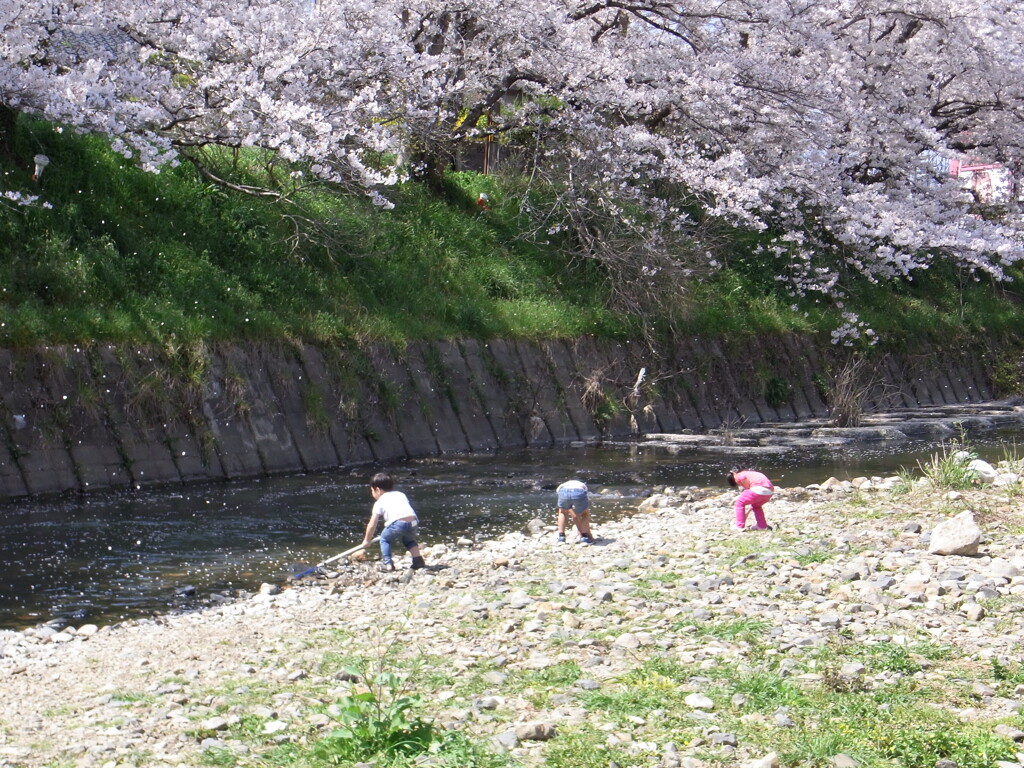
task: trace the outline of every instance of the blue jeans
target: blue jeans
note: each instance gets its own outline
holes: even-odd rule
[[[584,512],[590,508],[588,492],[580,489],[559,490],[557,504],[559,509],[570,509],[576,512]]]
[[[399,541],[407,550],[418,545],[413,535],[415,525],[407,521],[396,521],[385,527],[380,536],[380,546],[383,562],[387,565],[392,565],[392,546]]]

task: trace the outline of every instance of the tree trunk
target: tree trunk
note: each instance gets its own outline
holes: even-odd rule
[[[446,148],[438,147],[433,148],[419,152],[416,157],[418,170],[414,175],[415,179],[426,184],[430,190],[437,194],[445,195],[447,191],[444,184],[444,179],[446,171],[453,166],[454,160],[453,153]]]
[[[0,103],[0,156],[9,159],[15,159],[17,118],[18,114],[14,109],[4,104]]]

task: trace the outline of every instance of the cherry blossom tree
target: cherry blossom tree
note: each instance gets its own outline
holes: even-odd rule
[[[622,180],[639,195],[649,190],[652,178],[666,181],[698,197],[705,212],[773,234],[779,264],[796,291],[835,292],[839,267],[848,267],[873,279],[905,278],[939,258],[1000,279],[1021,254],[1019,232],[980,214],[957,182],[936,167],[935,159],[968,151],[1015,167],[1020,157],[1021,135],[1013,128],[1021,103],[1019,8],[1010,4],[918,2],[897,11],[885,3],[777,3],[722,2],[698,12],[672,4],[598,3],[576,11],[577,18],[590,20],[596,43],[607,51],[591,60],[606,62],[597,102],[580,112],[598,117],[584,133],[603,157],[624,157],[616,200],[622,202]],[[686,226],[685,218],[666,207],[675,225]],[[616,104],[614,113],[600,105]]]
[[[317,178],[369,194],[386,206],[388,187],[412,174],[436,181],[461,141],[489,138],[516,146],[521,180],[544,180],[550,206],[532,209],[541,236],[559,238],[627,284],[679,286],[686,277],[715,267],[721,258],[714,238],[724,224],[762,232],[762,258],[795,293],[841,294],[841,276],[851,271],[874,280],[908,279],[940,260],[1000,280],[1023,255],[1014,202],[998,208],[980,206],[942,164],[963,155],[1017,168],[1021,157],[1023,11],[1016,3],[972,0],[912,0],[897,7],[879,0],[836,1],[726,0],[697,6],[651,0],[480,0],[468,6],[444,0],[152,0],[144,4],[125,0],[29,0],[0,6],[0,140],[8,141],[18,111],[110,136],[117,148],[151,170],[185,156],[212,178],[217,178],[204,153],[223,147],[259,147],[290,166],[286,178]]]

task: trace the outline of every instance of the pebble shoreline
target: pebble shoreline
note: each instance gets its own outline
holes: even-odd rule
[[[487,542],[453,542],[427,550],[428,570],[384,576],[366,562],[340,568],[337,578],[306,580],[202,611],[112,626],[0,633],[0,768],[33,768],[55,764],[92,768],[199,766],[203,750],[215,746],[245,754],[247,747],[222,736],[242,715],[258,716],[274,740],[302,740],[332,724],[303,697],[304,685],[337,683],[318,678],[319,636],[334,629],[353,634],[347,652],[373,655],[396,634],[404,651],[447,656],[456,679],[483,661],[502,670],[541,669],[571,659],[583,670],[582,687],[608,685],[647,656],[662,653],[687,663],[708,665],[742,658],[742,642],[696,641],[692,634],[672,630],[684,618],[694,626],[723,617],[754,617],[769,621],[768,652],[795,663],[842,632],[855,639],[900,642],[923,637],[950,644],[982,663],[1017,655],[1024,640],[1020,599],[1024,594],[1024,547],[1020,541],[1020,498],[1004,487],[989,486],[951,494],[917,491],[902,496],[890,493],[898,477],[826,482],[805,488],[781,488],[766,509],[773,531],[733,531],[733,492],[720,489],[666,489],[642,502],[633,516],[595,526],[595,545],[556,544],[550,519]],[[525,765],[538,765],[551,738],[589,716],[567,691],[553,697],[554,707],[539,712],[524,698],[503,695],[498,673],[492,690],[472,701],[447,688],[424,691],[433,717],[447,727],[467,729]],[[691,745],[649,743],[608,727],[609,743],[630,748],[638,766],[701,766],[696,747],[721,749],[729,765],[778,766],[769,748],[729,740],[696,685],[687,703],[707,721],[704,737]],[[983,534],[977,555],[932,554],[928,547],[936,525],[963,509],[974,509]],[[977,684],[971,707],[956,712],[966,723],[1012,717],[1020,711],[1024,685],[1007,695]],[[243,685],[273,688],[272,704],[224,711],[223,690]],[[654,574],[673,574],[660,591],[637,588],[637,582]],[[1008,727],[1002,734],[1019,743],[1024,734]]]

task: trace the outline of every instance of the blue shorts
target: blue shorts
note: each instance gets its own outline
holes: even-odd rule
[[[558,498],[557,505],[560,510],[566,510],[571,509],[575,512],[582,513],[590,508],[588,491],[576,489],[558,491]]]
[[[380,536],[380,548],[383,562],[388,565],[393,564],[392,557],[392,548],[399,542],[408,550],[418,545],[413,534],[417,526],[408,521],[395,521],[384,528]]]

